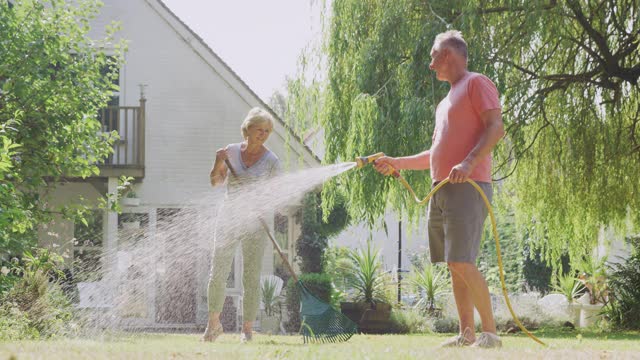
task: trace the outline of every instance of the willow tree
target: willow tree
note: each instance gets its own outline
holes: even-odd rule
[[[323,53],[326,57],[328,73],[319,102],[323,105],[316,119],[325,131],[326,163],[351,160],[356,156],[382,151],[393,156],[414,154],[430,147],[434,121],[434,107],[446,94],[449,85],[438,82],[429,71],[430,51],[436,34],[452,28],[461,30],[469,45],[469,70],[485,73],[495,81],[502,95],[503,113],[508,135],[495,151],[494,180],[500,180],[517,216],[518,233],[527,235],[547,259],[558,259],[561,253],[584,254],[595,245],[599,227],[606,224],[622,229],[629,213],[637,225],[640,218],[640,138],[640,104],[638,89],[640,73],[638,0],[592,1],[510,1],[334,0],[324,36]],[[414,207],[404,190],[391,180],[366,169],[348,173],[325,188],[324,195],[329,205],[334,193],[343,192],[348,196],[352,216],[374,222],[391,206],[413,217],[425,210]],[[406,176],[420,194],[427,194],[430,181],[428,172],[405,172]]]

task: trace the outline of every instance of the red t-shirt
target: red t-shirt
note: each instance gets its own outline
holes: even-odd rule
[[[489,78],[481,74],[469,72],[452,86],[448,94],[438,105],[436,111],[436,123],[432,139],[432,146],[430,150],[430,160],[431,176],[434,181],[441,181],[448,177],[453,166],[462,162],[477,144],[486,127],[480,116],[485,111],[495,109],[501,109],[497,88]],[[491,155],[489,154],[478,162],[470,176],[472,180],[482,182],[491,182]]]

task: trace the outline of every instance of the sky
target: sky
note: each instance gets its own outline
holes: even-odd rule
[[[320,7],[315,0],[162,0],[166,5],[184,22],[202,38],[225,63],[264,101],[268,103],[270,96],[277,90],[285,92],[285,79],[296,74],[298,60],[304,48],[320,36]]]

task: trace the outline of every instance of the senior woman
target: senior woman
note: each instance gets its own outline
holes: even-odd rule
[[[224,302],[226,284],[237,244],[242,243],[243,264],[243,321],[241,338],[242,342],[250,341],[252,337],[252,326],[258,312],[259,298],[259,280],[266,240],[266,235],[261,227],[250,230],[238,231],[238,226],[232,226],[224,220],[225,205],[223,205],[217,220],[215,233],[213,257],[208,289],[208,298],[209,318],[207,328],[203,336],[204,341],[215,341],[217,337],[223,333],[220,317]],[[218,150],[210,176],[212,186],[226,186],[227,197],[242,191],[241,183],[253,183],[273,176],[281,170],[278,157],[264,145],[273,129],[273,118],[268,112],[260,108],[252,108],[241,125],[241,131],[244,141],[240,143],[230,144]],[[228,160],[235,173],[234,175],[226,165],[224,160]]]

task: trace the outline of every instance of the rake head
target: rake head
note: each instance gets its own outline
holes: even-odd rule
[[[304,339],[304,343],[315,343],[338,342],[347,341],[351,336],[357,332],[357,325],[352,321],[340,312],[335,310],[332,306],[322,301],[313,295],[304,285],[301,281],[297,281],[300,293],[301,317],[302,318],[301,331]]]

